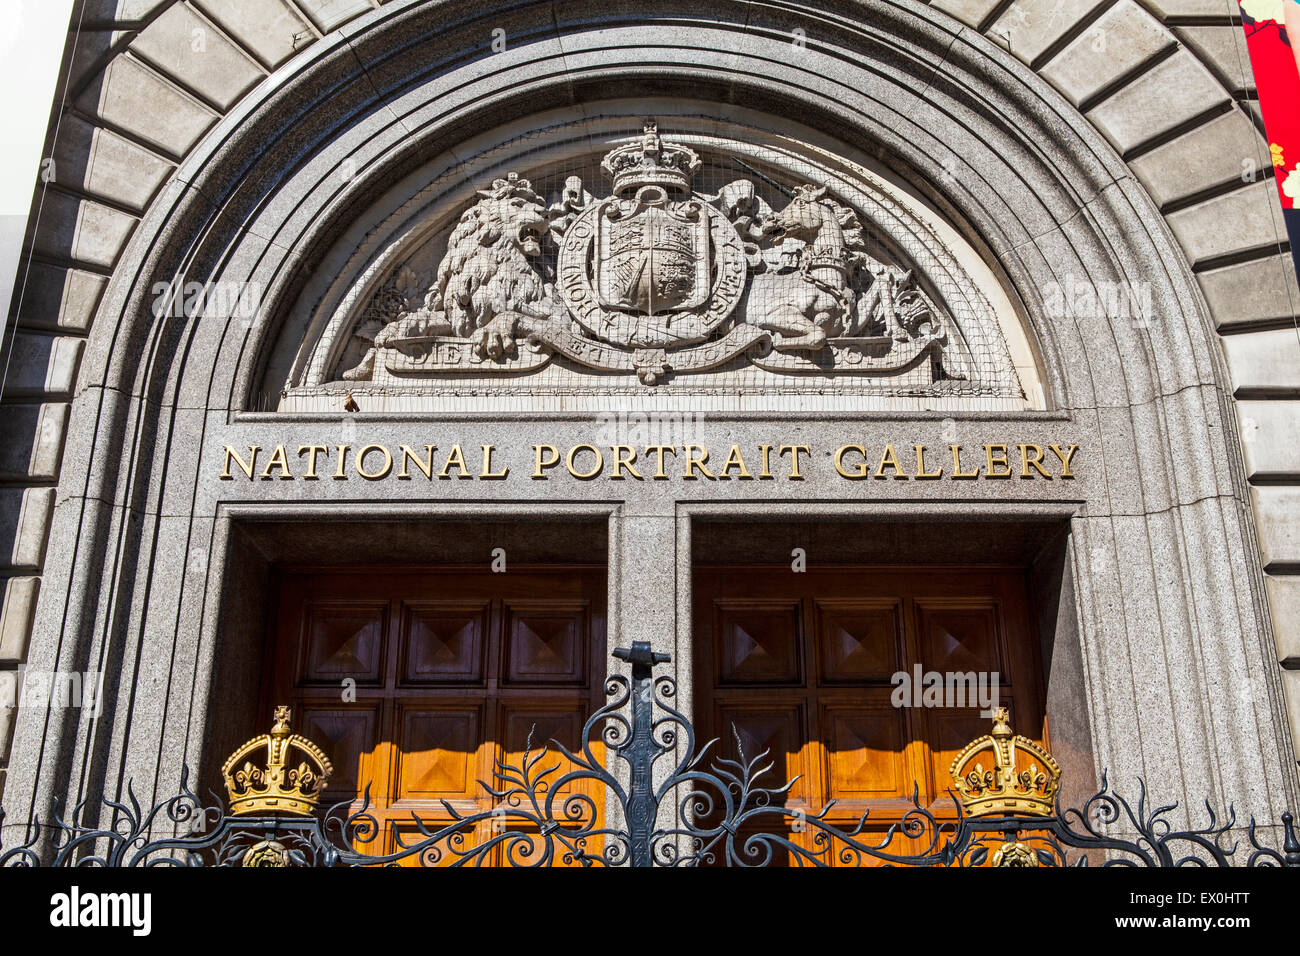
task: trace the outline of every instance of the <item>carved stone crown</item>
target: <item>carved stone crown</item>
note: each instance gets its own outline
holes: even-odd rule
[[[275,709],[275,720],[271,732],[251,739],[229,756],[222,768],[230,801],[231,815],[262,813],[282,813],[290,815],[312,815],[326,781],[332,772],[332,765],[322,750],[306,738],[290,732],[288,707],[280,706]],[[256,765],[250,758],[265,750],[265,761]]]
[[[640,140],[617,148],[606,154],[601,166],[613,179],[613,193],[617,196],[633,194],[642,187],[649,185],[659,186],[669,194],[689,194],[692,179],[701,167],[700,157],[693,150],[679,144],[664,143],[659,136],[656,122],[651,119],[645,122],[643,135]]]
[[[1051,816],[1054,812],[1060,777],[1060,768],[1050,753],[1035,742],[1012,732],[1005,707],[995,713],[992,733],[975,739],[953,760],[950,770],[958,796],[968,816],[1020,814],[1035,816]],[[992,766],[986,767],[984,761],[992,757]]]

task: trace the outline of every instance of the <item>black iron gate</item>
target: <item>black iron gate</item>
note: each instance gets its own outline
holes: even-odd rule
[[[492,809],[465,816],[443,801],[454,821],[434,828],[415,816],[394,853],[376,853],[380,829],[365,797],[316,812],[317,800],[332,767],[316,745],[289,731],[287,709],[280,708],[274,729],[242,746],[224,765],[229,799],[203,802],[190,790],[183,772],[181,794],[145,809],[128,786],[126,801],[104,800],[106,810],[79,805],[50,822],[32,821],[22,844],[0,852],[0,866],[281,866],[484,865],[735,866],[876,864],[903,866],[1300,866],[1300,846],[1290,812],[1282,814],[1282,848],[1267,846],[1252,818],[1243,834],[1231,809],[1222,819],[1207,803],[1208,822],[1202,828],[1182,829],[1172,823],[1177,804],[1153,805],[1143,784],[1135,806],[1110,788],[1103,773],[1101,789],[1078,810],[1060,807],[1056,762],[1035,743],[1013,735],[1000,714],[991,735],[975,740],[953,764],[955,817],[941,820],[919,801],[915,786],[909,812],[883,832],[868,830],[867,814],[849,829],[826,822],[828,807],[812,815],[786,809],[783,797],[794,781],[766,787],[767,753],[732,761],[714,753],[715,739],[697,750],[693,725],[675,706],[676,680],[652,670],[670,659],[641,642],[613,651],[631,670],[606,679],[607,702],[587,720],[578,753],[555,742],[526,754],[518,765],[498,764],[493,784],[481,783],[497,801]],[[596,731],[617,760],[599,760],[589,745]],[[568,789],[581,781],[605,796],[605,815],[591,794]],[[794,823],[809,836],[798,843],[786,834]],[[552,746],[572,767],[561,774]],[[1027,767],[1016,754],[1039,757]]]

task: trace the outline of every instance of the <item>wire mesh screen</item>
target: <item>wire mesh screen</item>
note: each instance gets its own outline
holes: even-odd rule
[[[872,393],[896,396],[950,395],[1018,402],[1025,396],[995,309],[931,226],[876,181],[820,156],[800,157],[785,144],[771,145],[627,120],[621,126],[603,122],[598,135],[571,137],[562,149],[542,131],[501,142],[427,205],[442,226],[387,264],[350,323],[350,337],[327,358],[330,371],[316,380],[374,384],[390,392],[503,394],[523,388],[537,395],[636,389],[637,384],[673,391]]]

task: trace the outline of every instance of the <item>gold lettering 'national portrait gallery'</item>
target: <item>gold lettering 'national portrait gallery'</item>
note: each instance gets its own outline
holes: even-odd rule
[[[513,473],[540,481],[566,477],[582,481],[607,480],[654,481],[682,480],[803,481],[819,468],[829,467],[838,479],[853,481],[1007,480],[1072,480],[1077,476],[1079,445],[1066,443],[1000,443],[974,444],[845,444],[821,453],[809,445],[765,444],[710,447],[704,444],[601,445],[582,443],[565,446],[544,443],[506,450],[491,444],[454,444],[444,449],[432,444],[330,444],[221,446],[222,480],[278,481],[358,480],[504,480]]]

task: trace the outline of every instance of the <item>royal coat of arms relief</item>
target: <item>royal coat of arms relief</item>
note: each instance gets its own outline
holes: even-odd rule
[[[569,176],[559,196],[549,201],[514,172],[483,187],[455,225],[431,282],[423,283],[409,267],[400,267],[374,296],[366,318],[353,332],[366,345],[362,360],[341,371],[344,382],[390,383],[462,375],[520,376],[558,359],[591,372],[633,376],[647,387],[725,366],[750,365],[783,376],[828,375],[908,376],[913,387],[966,381],[970,372],[953,336],[952,321],[924,290],[912,269],[873,256],[858,212],[819,183],[784,186],[755,170],[709,194],[695,187],[702,160],[693,148],[663,140],[651,119],[640,137],[605,154],[601,166],[609,192],[600,198],[577,176]],[[761,197],[756,180],[785,201],[776,209]]]

